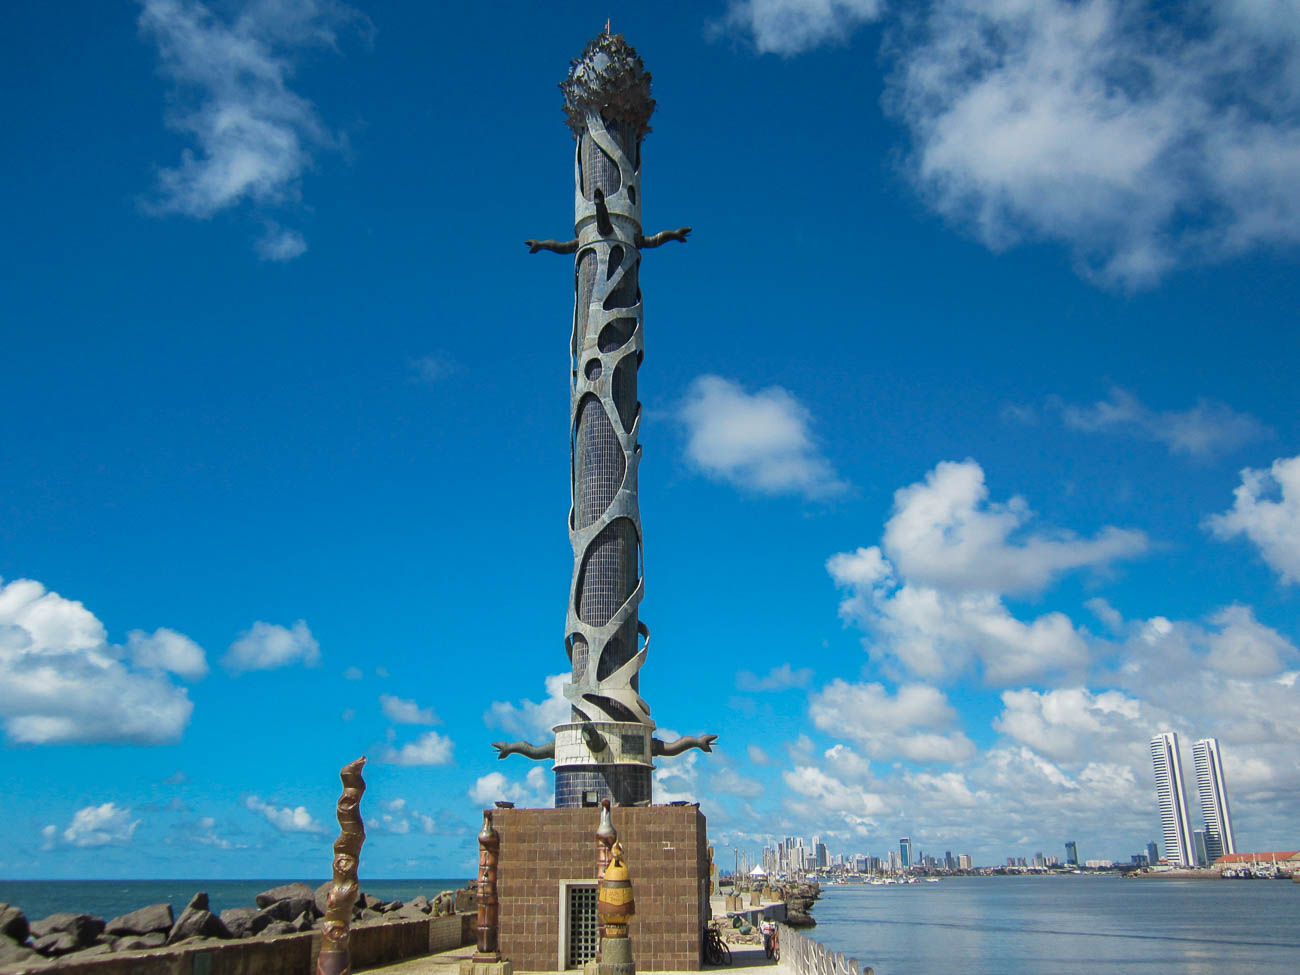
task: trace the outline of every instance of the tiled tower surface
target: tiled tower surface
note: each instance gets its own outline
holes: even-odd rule
[[[500,920],[499,943],[502,956],[510,959],[516,971],[553,971],[565,969],[564,897],[567,886],[596,883],[598,809],[497,809],[492,820],[500,837],[498,884]],[[636,906],[629,932],[638,971],[693,971],[701,969],[701,933],[709,918],[706,819],[694,806],[613,807],[612,820],[626,854]]]
[[[649,632],[637,614],[643,591],[637,478],[641,408],[637,398],[637,375],[643,352],[643,319],[638,278],[641,236],[640,146],[655,104],[649,95],[650,77],[634,50],[618,35],[603,33],[589,44],[563,83],[566,116],[575,137],[575,296],[571,348],[571,508],[569,529],[574,558],[565,643],[571,660],[572,681],[564,691],[572,706],[572,725],[556,728],[556,806],[581,805],[584,790],[623,804],[650,801],[652,720],[639,691],[638,672],[645,659]],[[601,733],[607,748],[592,748],[583,724]]]

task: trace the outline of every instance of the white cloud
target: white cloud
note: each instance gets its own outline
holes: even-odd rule
[[[9,739],[26,744],[101,742],[152,744],[177,741],[189,721],[193,707],[186,690],[171,683],[158,668],[164,658],[196,673],[194,657],[168,657],[159,646],[177,647],[188,638],[162,629],[146,640],[145,658],[158,654],[143,672],[121,662],[121,648],[109,646],[103,624],[81,603],[46,590],[38,581],[21,579],[5,584],[0,579],[0,716]]]
[[[854,684],[837,678],[810,699],[810,714],[815,726],[825,733],[860,743],[872,757],[882,759],[900,758],[921,762],[958,762],[971,758],[976,748],[961,730],[945,733],[956,721],[956,713],[942,691],[930,686],[917,684],[904,685],[894,697],[879,683]]]
[[[1113,754],[1113,748],[1118,747],[1131,758],[1135,747],[1140,752],[1149,736],[1149,720],[1144,715],[1139,701],[1119,691],[1107,691],[1095,694],[1082,687],[1059,689],[1041,693],[1028,689],[1002,692],[1003,711],[993,722],[994,728],[1008,738],[1054,760],[1080,761],[1106,754]]]
[[[843,43],[862,24],[879,18],[883,12],[884,0],[730,0],[729,7],[719,28],[739,33],[751,39],[758,53],[774,53],[785,56],[796,54],[825,43]]]
[[[1277,631],[1258,622],[1251,608],[1243,605],[1232,605],[1221,610],[1209,618],[1210,623],[1220,628],[1217,632],[1209,632],[1207,639],[1209,650],[1207,662],[1212,669],[1236,677],[1263,677],[1276,675],[1289,663],[1294,661],[1298,654],[1297,648]]]
[[[284,832],[321,833],[325,831],[325,827],[309,813],[305,806],[289,807],[280,807],[262,800],[256,795],[248,795],[243,802],[249,810],[260,814],[278,830]]]
[[[359,667],[353,666],[349,666],[343,673],[344,679],[350,681],[357,681],[362,679],[363,673]]]
[[[771,759],[764,749],[754,743],[747,746],[747,755],[750,762],[756,765],[765,766],[771,764]]]
[[[382,714],[391,722],[401,724],[421,724],[426,725],[439,723],[439,719],[432,707],[420,708],[414,700],[403,699],[387,694],[382,694],[380,698]]]
[[[909,170],[936,211],[972,229],[985,244],[997,250],[1027,239],[1058,240],[1067,246],[1082,272],[1112,286],[1148,286],[1171,268],[1227,258],[1258,247],[1295,245],[1300,233],[1300,57],[1300,38],[1293,4],[1243,1],[1156,9],[1153,3],[1106,0],[938,0],[917,24],[907,21],[887,48],[898,60],[886,103],[910,128],[915,146]]]
[[[712,792],[738,796],[748,798],[756,798],[762,796],[765,790],[761,782],[755,779],[744,776],[729,767],[721,767],[710,776],[710,788]]]
[[[432,354],[415,358],[411,363],[412,376],[413,380],[425,385],[435,385],[459,369],[458,364],[448,356],[441,354]]]
[[[1059,409],[1066,426],[1079,431],[1121,433],[1164,444],[1171,454],[1180,454],[1199,459],[1207,459],[1268,435],[1268,430],[1253,416],[1235,410],[1223,403],[1202,398],[1193,407],[1183,410],[1154,411],[1128,391],[1114,386],[1107,398],[1086,406],[1067,404],[1054,399],[1051,404]]]
[[[779,387],[769,387],[750,394],[735,382],[715,375],[703,375],[693,380],[677,413],[687,432],[687,460],[708,476],[765,494],[795,493],[811,498],[822,498],[843,492],[846,486],[817,448],[810,430],[811,413],[793,395]]]
[[[158,628],[152,635],[136,629],[128,633],[127,649],[135,666],[169,671],[189,680],[199,680],[208,673],[208,667],[203,649],[187,636],[166,628]]]
[[[492,772],[478,778],[468,794],[473,802],[481,806],[489,806],[497,800],[510,801],[523,808],[540,808],[550,804],[552,797],[545,770],[540,766],[534,766],[528,770],[523,783],[515,782],[499,772]]]
[[[307,666],[315,666],[320,660],[319,646],[304,620],[298,620],[289,628],[260,621],[255,621],[251,628],[231,644],[223,660],[224,665],[233,675],[249,671],[274,669],[301,662]]]
[[[1033,593],[1040,591],[1062,572],[1083,567],[1100,567],[1118,559],[1140,554],[1148,548],[1145,536],[1139,531],[1105,528],[1094,539],[1083,539],[1066,532],[1030,534],[1012,539],[1034,517],[1023,498],[1014,496],[1004,503],[989,502],[983,469],[974,461],[940,462],[923,481],[896,491],[892,515],[885,527],[883,550],[909,582],[960,592]],[[849,576],[844,581],[861,584]]]
[[[1227,539],[1243,534],[1258,547],[1266,563],[1287,583],[1300,584],[1300,457],[1275,459],[1270,470],[1246,468],[1241,473],[1241,483],[1234,491],[1234,503],[1230,511],[1207,518],[1207,525],[1217,537]],[[1276,500],[1269,499],[1270,494],[1276,495]]]
[[[788,662],[774,668],[765,676],[760,678],[748,670],[738,671],[736,677],[736,685],[739,690],[751,692],[777,691],[808,686],[814,671],[810,668],[793,669]]]
[[[548,675],[545,679],[546,698],[539,704],[525,698],[518,706],[509,702],[493,701],[482,717],[488,727],[500,727],[508,733],[526,738],[547,737],[555,726],[569,721],[573,707],[563,695],[564,686],[572,677],[567,673]]]
[[[885,811],[889,806],[883,797],[867,790],[849,785],[820,769],[809,766],[799,766],[782,774],[784,782],[794,793],[817,801],[822,808],[838,815],[845,822],[856,825],[864,825],[872,822],[871,818]]]
[[[449,764],[452,760],[453,743],[451,739],[441,735],[435,731],[428,731],[412,742],[407,742],[397,749],[390,747],[386,748],[381,759],[385,763],[407,766],[432,766]]]
[[[282,227],[274,222],[267,222],[262,236],[258,238],[254,245],[256,253],[264,260],[283,262],[291,260],[306,252],[308,246],[300,232]]]
[[[834,555],[827,562],[828,573],[847,593],[839,608],[842,618],[866,629],[873,658],[894,660],[913,674],[932,680],[957,674],[978,661],[988,683],[1004,684],[1052,674],[1081,675],[1089,661],[1088,643],[1065,614],[1051,611],[1026,622],[1013,615],[1002,600],[1005,593],[1038,593],[1066,571],[1083,568],[1104,569],[1113,561],[1146,551],[1148,541],[1143,533],[1106,527],[1090,540],[1063,531],[1028,533],[1023,531],[1033,516],[1023,498],[1015,497],[1004,503],[989,502],[982,468],[972,460],[940,463],[920,482],[896,491],[894,509],[885,527],[883,542],[888,560],[876,545]]]
[[[131,809],[117,807],[112,801],[98,805],[87,806],[77,811],[69,825],[61,833],[62,842],[75,847],[96,847],[129,843],[141,821],[137,819],[131,819]],[[48,825],[42,832],[48,848],[53,844],[56,828]]]
[[[312,103],[288,87],[296,53],[314,47],[335,48],[338,29],[358,16],[346,6],[333,0],[261,0],[244,4],[225,18],[196,0],[144,0],[139,22],[142,33],[157,44],[162,74],[173,84],[168,125],[194,142],[182,151],[180,166],[159,172],[157,209],[204,219],[245,202],[260,208],[293,204],[300,199],[302,173],[311,166],[314,149],[334,146],[337,140],[324,128]],[[288,260],[307,249],[300,234],[270,222],[256,249],[267,260]]]

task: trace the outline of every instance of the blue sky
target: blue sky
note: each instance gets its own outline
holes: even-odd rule
[[[1104,2],[886,4],[872,0],[727,0],[697,4],[512,4],[473,9],[384,2],[150,0],[14,10],[2,43],[7,221],[0,264],[4,333],[0,494],[0,721],[9,831],[0,876],[323,876],[341,764],[366,753],[369,875],[461,875],[472,869],[474,809],[499,797],[549,806],[549,769],[492,753],[497,738],[543,739],[558,716],[567,584],[567,345],[572,296],[567,258],[527,255],[522,240],[569,234],[572,147],[555,83],[608,16],[647,61],[659,106],[643,152],[646,231],[691,224],[691,241],[646,253],[641,491],[651,649],[641,687],[664,734],[718,733],[716,753],[661,760],[656,796],[701,800],[715,844],[756,849],[773,836],[820,833],[835,852],[882,854],[902,837],[989,863],[1078,840],[1081,856],[1125,858],[1159,833],[1147,739],[1165,729],[1193,738],[1220,737],[1241,849],[1293,848],[1300,783],[1300,414],[1295,383],[1300,140],[1300,13],[1293,3],[1233,2],[1168,9]]]

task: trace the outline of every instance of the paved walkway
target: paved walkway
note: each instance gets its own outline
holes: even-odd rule
[[[378,968],[368,968],[365,972],[386,975],[450,975],[461,960],[471,957],[475,951],[475,946],[470,945],[440,953],[413,958]],[[761,946],[742,948],[736,945],[732,948],[733,966],[704,966],[703,971],[725,973],[729,975],[777,975],[778,963],[766,958]]]

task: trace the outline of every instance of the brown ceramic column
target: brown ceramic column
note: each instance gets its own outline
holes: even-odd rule
[[[367,759],[363,756],[340,770],[343,791],[337,803],[336,812],[341,832],[333,847],[333,885],[327,894],[327,907],[322,929],[322,946],[316,965],[316,975],[347,975],[351,972],[350,957],[350,925],[353,908],[359,892],[358,869],[360,851],[365,839],[364,825],[358,807],[366,787],[361,772]]]
[[[497,871],[500,837],[493,827],[491,810],[484,810],[483,826],[478,838],[480,852],[478,886],[477,935],[477,951],[473,958],[475,962],[500,962],[498,934],[498,914]]]

